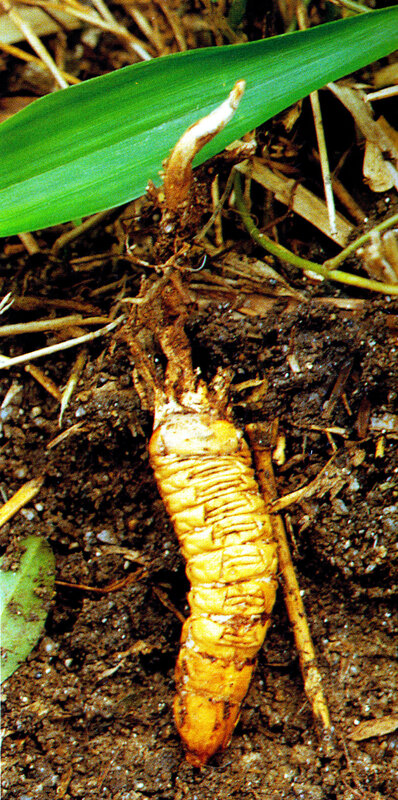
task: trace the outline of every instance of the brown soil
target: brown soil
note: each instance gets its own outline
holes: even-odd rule
[[[274,612],[272,625],[230,746],[201,770],[188,765],[172,719],[173,673],[181,625],[178,615],[187,615],[187,583],[177,543],[149,469],[147,448],[152,426],[151,414],[145,410],[133,384],[131,355],[124,339],[118,335],[90,343],[79,384],[64,415],[63,431],[80,424],[63,442],[49,446],[58,434],[59,403],[22,368],[1,372],[1,399],[13,383],[16,390],[2,417],[1,467],[8,497],[32,476],[46,475],[39,497],[0,530],[2,547],[14,548],[22,537],[34,532],[49,540],[56,556],[56,593],[43,637],[27,660],[3,686],[3,788],[8,800],[68,798],[127,800],[211,800],[230,797],[245,800],[388,800],[398,797],[398,739],[396,729],[355,742],[350,735],[365,721],[397,716],[398,669],[396,648],[398,573],[398,376],[397,357],[398,301],[327,284],[314,283],[300,274],[283,273],[294,290],[279,298],[271,281],[260,291],[242,281],[233,289],[220,288],[225,271],[224,255],[209,259],[201,273],[191,272],[202,260],[192,248],[179,265],[182,291],[191,291],[187,327],[195,365],[209,382],[220,366],[232,370],[231,400],[237,424],[275,419],[286,438],[285,462],[275,467],[279,497],[313,481],[333,454],[337,482],[287,509],[285,519],[333,723],[333,735],[319,736],[307,701],[281,591]],[[231,166],[221,157],[200,169],[192,211],[166,235],[159,232],[159,210],[154,199],[130,207],[122,224],[119,212],[110,213],[102,230],[83,236],[51,260],[48,250],[61,229],[38,236],[43,252],[27,257],[15,238],[0,260],[4,291],[13,291],[16,299],[4,322],[24,321],[83,310],[91,314],[108,314],[125,280],[129,296],[137,295],[143,273],[152,281],[154,272],[116,250],[127,231],[139,244],[138,254],[152,264],[166,261],[183,239],[189,243],[209,215],[209,184],[215,170],[226,176]],[[263,257],[229,210],[224,220],[229,262],[237,265]],[[290,217],[279,230],[285,242],[309,240],[308,255],[330,246],[312,229],[293,223]],[[60,386],[65,385],[77,354],[70,350],[37,363]],[[40,335],[15,337],[6,354],[13,355],[49,344],[51,337]],[[265,378],[267,392],[240,387],[244,381]],[[100,253],[99,265],[77,266],[77,258]],[[392,198],[381,196],[374,220],[381,218]],[[373,196],[361,187],[362,200],[372,214]],[[258,313],[258,297],[269,299],[268,313]],[[255,298],[256,314],[244,306]],[[60,310],[60,299],[70,304]]]

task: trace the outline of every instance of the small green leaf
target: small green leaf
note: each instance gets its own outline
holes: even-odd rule
[[[54,556],[50,547],[45,539],[31,535],[20,543],[24,550],[16,570],[3,571],[4,556],[0,560],[0,620],[2,635],[1,662],[0,661],[1,682],[8,678],[26,658],[37,642],[43,629],[53,591],[55,572]]]
[[[0,236],[42,228],[119,205],[144,194],[149,180],[159,184],[162,163],[187,127],[207,114],[223,101],[238,79],[246,80],[246,91],[235,117],[196,157],[196,165],[222,150],[229,144],[307,94],[392,52],[398,47],[398,5],[319,26],[307,30],[242,44],[193,50],[130,66],[40,98],[0,125]]]

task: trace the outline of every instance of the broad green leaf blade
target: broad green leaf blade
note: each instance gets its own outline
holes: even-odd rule
[[[54,584],[54,557],[50,547],[45,539],[31,535],[21,542],[24,551],[16,571],[5,571],[1,569],[4,559],[0,558],[0,618],[2,637],[1,660],[1,682],[10,676],[26,658],[39,639],[48,611]]]
[[[308,93],[394,51],[398,46],[398,5],[299,32],[245,44],[189,51],[131,66],[41,98],[0,126],[0,236],[45,227],[119,205],[143,194],[150,179],[159,185],[162,163],[184,130],[223,101],[238,78],[247,81],[246,93],[233,120],[198,156],[196,165],[220,151],[229,143],[260,124]]]

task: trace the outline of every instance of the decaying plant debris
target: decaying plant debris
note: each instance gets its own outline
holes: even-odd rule
[[[180,294],[195,367],[209,383],[220,367],[232,373],[230,395],[234,420],[243,429],[248,423],[273,422],[273,463],[282,510],[319,661],[334,731],[333,741],[318,739],[309,704],[304,697],[297,655],[281,597],[277,600],[270,629],[231,746],[201,772],[185,762],[172,717],[173,675],[182,621],[187,615],[185,576],[175,537],[156,489],[148,458],[152,421],[134,387],[130,351],[124,339],[113,332],[88,343],[79,378],[74,349],[1,371],[2,486],[9,498],[31,479],[46,476],[38,496],[0,529],[2,546],[11,554],[17,540],[37,531],[51,542],[57,561],[57,593],[42,642],[4,687],[3,787],[8,797],[118,799],[219,797],[326,800],[389,800],[398,793],[396,733],[397,663],[396,659],[398,370],[397,366],[398,304],[394,296],[332,283],[279,262],[251,241],[227,193],[220,205],[232,166],[250,156],[253,143],[246,141],[194,172],[193,201],[168,229],[162,224],[163,198],[157,191],[123,209],[102,216],[67,240],[68,226],[5,242],[1,259],[2,297],[12,292],[12,305],[4,304],[4,326],[72,316],[67,326],[2,338],[2,353],[10,358],[87,334],[86,319],[97,318],[96,331],[132,310],[143,278]],[[292,21],[290,3],[268,5],[269,19],[252,10],[240,29],[232,29],[221,4],[190,4],[181,16],[178,3],[150,2],[135,7],[112,7],[122,27],[133,27],[134,43],[110,30],[88,28],[74,40],[82,55],[78,59],[68,36],[44,41],[62,71],[83,78],[137,59],[136,41],[150,55],[281,31],[281,18]],[[243,184],[244,198],[258,227],[296,253],[322,264],[340,252],[317,219],[299,221],[300,186],[323,199],[313,148],[311,115],[306,102],[257,133],[254,172]],[[359,234],[398,212],[395,189],[375,190],[362,179],[363,149],[370,136],[336,98],[321,92],[331,169],[345,191],[337,207]],[[385,249],[382,232],[342,266],[356,276],[391,282],[395,250]],[[32,73],[10,54],[5,75],[12,81],[6,108],[29,96]],[[394,57],[363,72],[366,93],[393,85],[397,67]],[[293,182],[284,197],[255,179],[262,167]],[[372,102],[373,123],[395,125],[387,100]],[[35,92],[51,90],[53,79],[40,69],[43,90],[35,78]],[[165,356],[155,347],[153,370],[163,374]],[[364,88],[349,83],[358,115]],[[62,398],[76,376],[77,382],[59,421]],[[396,168],[394,151],[383,147],[382,158]],[[315,2],[312,15],[321,15],[321,5]]]

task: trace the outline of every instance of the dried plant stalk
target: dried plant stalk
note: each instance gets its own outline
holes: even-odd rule
[[[277,545],[279,568],[281,574],[286,607],[293,630],[303,677],[305,692],[311,704],[314,717],[325,731],[330,731],[331,727],[330,717],[326,700],[323,692],[322,681],[316,662],[316,656],[297,579],[291,557],[282,518],[277,514],[271,517],[273,531]],[[259,443],[264,440],[264,435],[261,431],[261,426],[249,425],[247,429],[254,455],[259,482],[267,506],[271,505],[276,496],[274,477],[270,450]]]
[[[31,501],[39,492],[44,481],[44,477],[39,477],[26,482],[13,496],[0,507],[0,527],[10,520],[17,512]]]

